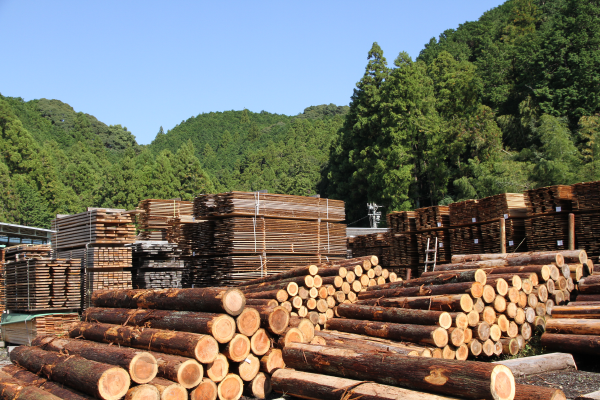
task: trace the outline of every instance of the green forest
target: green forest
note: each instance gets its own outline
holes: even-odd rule
[[[575,0],[510,0],[473,21],[445,31],[428,42],[415,60],[402,51],[390,64],[377,42],[368,49],[364,76],[359,76],[348,106],[326,105],[311,106],[295,116],[245,110],[203,113],[188,119],[166,132],[161,127],[151,145],[138,145],[133,134],[121,125],[108,125],[58,100],[31,100],[0,96],[0,221],[48,228],[54,215],[81,212],[89,206],[134,209],[143,198],[181,198],[190,201],[196,194],[240,190],[307,195],[317,194],[347,201],[347,223],[365,217],[367,201],[382,204],[385,213],[546,186],[600,180],[600,1]]]

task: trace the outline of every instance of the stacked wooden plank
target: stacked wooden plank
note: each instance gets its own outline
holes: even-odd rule
[[[81,301],[81,294],[80,290],[81,278],[80,260],[50,259],[31,259],[27,260],[7,262],[5,266],[6,309],[17,312],[29,312],[49,310],[79,309]]]
[[[54,249],[67,249],[79,247],[83,247],[92,243],[97,244],[122,244],[133,243],[135,240],[135,228],[131,216],[118,212],[114,212],[103,209],[92,209],[92,210],[78,214],[60,217],[52,221],[52,243]]]
[[[193,222],[193,202],[180,200],[146,199],[139,203],[138,208],[143,211],[139,217],[139,229],[144,230],[166,230],[169,226],[168,220],[173,219],[178,219],[185,222]]]
[[[323,329],[328,321],[335,317],[335,309],[341,304],[350,304],[356,302],[358,294],[370,287],[398,280],[395,273],[391,273],[386,269],[381,267],[377,256],[371,255],[361,257],[299,267],[280,273],[251,281],[242,286],[237,287],[246,294],[248,304],[264,305],[273,303],[287,309],[291,315],[309,319],[316,329]]]
[[[434,206],[430,207],[420,208],[415,211],[415,221],[417,230],[421,230],[439,228],[447,228],[450,224],[450,210],[448,206]]]
[[[392,231],[399,233],[404,232],[416,231],[415,211],[394,211],[386,216],[388,228]]]
[[[198,196],[194,203],[194,216],[196,220],[206,220],[198,223],[194,235],[192,253],[195,257],[194,266],[184,277],[184,286],[234,285],[309,263],[317,263],[331,259],[346,258],[346,226],[336,222],[345,219],[343,202],[313,197],[281,195],[262,193],[230,192],[219,194]]]
[[[132,282],[134,289],[154,289],[181,288],[183,280],[184,270],[186,266],[186,262],[181,258],[181,252],[178,245],[166,242],[148,242],[138,241],[132,245],[133,255]]]
[[[479,200],[477,204],[479,222],[487,222],[503,218],[507,220],[515,218],[523,218],[527,216],[527,212],[528,210],[524,194],[518,193],[505,193],[493,196],[492,196]]]
[[[356,334],[374,336],[388,340],[401,340],[410,341],[422,346],[433,346],[431,350],[435,357],[465,359],[469,357],[497,355],[503,353],[515,354],[524,347],[536,327],[543,329],[547,316],[553,313],[554,306],[567,302],[574,287],[571,269],[579,270],[580,264],[587,263],[587,257],[584,251],[567,251],[563,252],[458,255],[452,258],[453,263],[437,265],[435,271],[426,272],[419,278],[370,287],[358,295],[359,301],[353,305],[340,305],[336,312],[347,320],[333,320],[326,323],[326,328]]]
[[[5,280],[5,251],[2,247],[0,250],[0,315],[4,312],[6,308],[6,303]]]
[[[448,206],[431,206],[415,210],[415,222],[417,231],[416,235],[419,260],[420,264],[424,263],[428,240],[429,238],[429,248],[432,249],[435,247],[436,237],[438,242],[437,263],[449,262],[451,253],[451,241],[448,229],[450,224],[450,210]]]
[[[547,251],[564,250],[568,249],[569,225],[569,213],[561,212],[552,214],[535,216],[530,218],[525,221],[525,226],[527,237],[527,245],[529,250],[536,251]]]
[[[470,225],[468,226],[453,228],[449,229],[452,254],[478,254],[484,252],[484,245],[481,225]]]
[[[573,201],[575,198],[575,194],[573,190],[573,186],[565,185],[557,185],[553,186],[545,187],[529,190],[524,192],[524,198],[528,211],[528,215],[532,216],[540,214],[547,214],[555,212],[567,212],[572,210],[573,206]]]
[[[403,211],[401,212],[394,212],[387,215],[387,222],[390,229],[390,245],[391,243],[389,262],[383,265],[391,267],[397,267],[405,269],[409,269],[416,268],[419,262],[417,233],[416,222],[416,213],[413,211]]]
[[[463,200],[465,201],[456,202],[449,205],[450,219],[450,226],[458,226],[465,225],[473,223],[480,221],[478,211],[479,213],[478,200]]]
[[[201,229],[201,221],[186,222],[180,218],[175,218],[168,221],[169,226],[166,230],[166,241],[177,245],[178,248],[182,255],[187,256],[195,256],[195,243],[197,243],[199,239],[199,229]]]
[[[311,197],[255,192],[238,192],[234,191],[215,195],[205,195],[197,197],[194,202],[194,215],[197,219],[213,217],[240,216],[256,216],[290,219],[333,221],[345,221],[345,209],[344,202],[340,200],[333,200],[317,197]]]
[[[360,257],[370,255],[376,255],[382,265],[390,266],[392,265],[391,258],[392,256],[391,251],[393,236],[388,232],[384,233],[377,233],[352,237],[348,238],[348,247],[352,252],[352,257]]]
[[[50,245],[38,245],[24,244],[22,245],[18,245],[12,246],[5,248],[4,253],[4,257],[6,262],[15,261],[19,261],[31,259],[48,258],[52,258],[52,249]]]
[[[208,258],[198,258],[192,259],[192,265],[184,275],[184,287],[200,287],[213,286],[217,281],[220,285],[231,286],[243,284],[253,279],[279,273],[301,265],[316,264],[330,260],[345,259],[342,255],[335,256],[280,254],[268,254],[264,255],[237,255]]]
[[[34,316],[27,320],[11,323],[3,323],[2,330],[2,340],[13,345],[21,345],[23,344],[30,345],[33,339],[39,335],[52,335],[61,337],[67,335],[72,324],[80,320],[79,313],[75,313],[45,314]]]

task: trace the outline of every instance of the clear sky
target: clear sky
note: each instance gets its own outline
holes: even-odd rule
[[[504,2],[496,0],[436,1],[431,0],[329,1],[160,1],[108,0],[96,1],[0,0],[1,57],[0,62],[0,94],[29,100],[41,98],[58,99],[110,125],[119,124],[127,127],[141,144],[151,143],[161,125],[167,131],[188,118],[205,112],[248,109],[255,112],[265,111],[294,116],[310,105],[328,104],[347,105],[356,83],[364,72],[367,54],[373,42],[378,42],[391,65],[400,51],[407,51],[414,59],[431,38],[466,21],[477,20],[483,12]]]

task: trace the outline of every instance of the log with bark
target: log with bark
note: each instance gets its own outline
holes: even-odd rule
[[[424,357],[431,357],[431,351],[426,347],[421,346],[408,342],[400,342],[389,340],[383,340],[378,337],[371,337],[364,335],[328,330],[316,332],[316,338],[322,339],[321,344],[335,347],[339,347],[362,351],[369,351],[392,352],[399,354],[410,355],[416,355]]]
[[[155,358],[157,360],[158,370],[157,376],[181,384],[184,388],[189,389],[198,385],[203,378],[204,370],[203,366],[193,359],[179,356],[155,352],[150,352]]]
[[[600,305],[596,306],[572,306],[569,305],[565,306],[557,306],[553,307],[552,312],[553,318],[567,318],[590,319],[596,319],[600,318]]]
[[[389,289],[411,287],[416,287],[429,284],[434,285],[440,285],[452,283],[469,282],[479,282],[485,285],[486,281],[486,275],[483,270],[477,269],[479,270],[471,270],[460,272],[456,272],[450,271],[446,273],[442,273],[439,275],[419,278],[402,281],[391,282],[383,285],[374,286],[366,289],[367,291],[374,290]]]
[[[47,377],[52,380],[66,385],[76,390],[107,400],[118,400],[126,394],[131,382],[129,375],[123,368],[90,360],[74,355],[62,355],[57,353],[45,351],[37,347],[20,346],[10,353],[10,358],[12,362],[29,370]]]
[[[77,355],[87,359],[107,364],[117,365],[122,367],[128,371],[132,381],[139,384],[144,384],[150,382],[156,375],[158,371],[158,367],[156,359],[150,353],[129,348],[82,340],[63,338],[58,338],[54,336],[48,336],[38,335],[32,342],[32,346],[36,346],[44,350],[69,355]]]
[[[340,317],[352,319],[388,322],[409,324],[422,325],[437,325],[443,328],[448,329],[452,324],[452,317],[448,312],[442,311],[422,310],[386,307],[372,306],[357,304],[340,304],[337,308],[337,312]]]
[[[366,305],[375,305],[385,307],[394,307],[414,309],[442,311],[455,312],[462,311],[468,313],[473,309],[473,300],[471,296],[467,294],[459,295],[422,296],[418,297],[384,298],[380,299],[370,299],[357,302],[357,304]]]
[[[517,384],[515,392],[515,400],[565,400],[567,399],[563,391],[559,389],[537,386],[531,385]]]
[[[214,360],[219,351],[218,342],[211,336],[184,332],[172,331],[97,323],[81,322],[72,326],[68,333],[71,338],[79,338],[104,343],[113,343],[125,346],[193,358],[202,363],[208,363]]]
[[[433,345],[441,348],[447,345],[449,339],[447,330],[436,326],[426,325],[397,324],[393,323],[366,321],[362,320],[340,319],[331,319],[326,324],[326,329],[359,334],[395,340],[406,341],[417,343]]]
[[[378,286],[372,287],[372,290],[362,292],[358,295],[358,299],[361,300],[384,297],[404,297],[425,296],[429,296],[466,293],[475,298],[481,297],[483,292],[483,285],[478,282],[462,282],[458,283],[453,283],[438,285],[426,285],[415,287],[411,287],[391,289],[386,289],[378,290]]]
[[[245,296],[239,289],[231,288],[189,288],[187,289],[176,289],[148,290],[144,289],[132,290],[125,289],[119,290],[109,290],[95,291],[92,295],[92,302],[95,307],[123,308],[144,308],[183,311],[196,311],[220,313],[224,312],[233,316],[240,315],[245,305]]]
[[[61,398],[35,386],[29,386],[7,374],[0,372],[0,399],[5,400],[21,399],[26,400],[61,400]]]
[[[220,343],[226,343],[232,339],[236,329],[236,323],[234,319],[228,315],[224,314],[219,314],[198,312],[142,309],[104,308],[92,307],[85,310],[82,316],[82,320],[88,322],[98,322],[118,325],[141,326],[150,328],[180,331],[211,335]]]
[[[271,378],[267,375],[260,371],[251,382],[246,383],[244,387],[244,391],[246,395],[261,399],[265,399],[272,391]]]
[[[65,400],[92,400],[94,397],[87,395],[58,383],[50,381],[14,364],[11,364],[4,367],[0,368],[1,372],[7,374],[28,386],[33,386],[38,387],[53,395]]]
[[[600,337],[595,335],[556,334],[550,333],[544,333],[541,337],[541,344],[549,349],[565,352],[568,352],[592,355],[600,355]]]
[[[144,384],[142,385],[134,386],[128,390],[124,399],[125,400],[160,400],[160,394],[157,388],[151,385]]]
[[[347,349],[294,343],[284,348],[284,359],[288,367],[301,370],[357,379],[362,381],[366,380],[416,390],[472,399],[484,399],[513,400],[515,393],[515,382],[511,371],[505,366],[479,362],[442,360],[431,358],[406,356],[390,353],[357,352]]]
[[[271,384],[275,392],[313,400],[344,400],[349,399],[374,400],[431,400],[454,399],[456,398],[430,394],[398,387],[363,381],[286,369],[282,369],[274,372],[271,378]]]

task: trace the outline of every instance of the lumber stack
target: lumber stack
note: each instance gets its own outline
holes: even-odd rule
[[[169,226],[166,230],[166,240],[170,243],[177,244],[177,247],[183,256],[195,256],[195,244],[199,238],[198,232],[201,227],[200,223],[203,221],[194,221],[190,222],[180,218],[174,218],[167,221]]]
[[[431,206],[415,210],[415,220],[417,231],[416,237],[417,237],[419,264],[425,263],[425,252],[427,248],[427,241],[430,240],[430,249],[434,249],[436,238],[438,242],[437,262],[442,263],[450,261],[451,251],[451,239],[448,229],[450,225],[450,208],[447,206]]]
[[[352,252],[352,257],[360,257],[369,255],[373,255],[377,256],[381,265],[392,266],[391,257],[391,243],[393,239],[391,233],[387,232],[385,233],[376,233],[351,237],[347,238],[348,247]]]
[[[14,321],[7,317],[3,317],[2,336],[2,340],[13,345],[30,345],[33,339],[39,335],[51,335],[61,337],[67,335],[72,324],[78,322],[80,318],[78,313],[64,313],[35,315],[28,319],[21,318]]]
[[[6,262],[17,261],[21,261],[33,259],[48,258],[52,258],[52,249],[50,245],[40,245],[25,244],[21,245],[16,245],[4,248],[4,260],[2,260]]]
[[[80,308],[81,298],[80,286],[81,282],[80,260],[50,259],[27,259],[29,260],[7,262],[5,266],[6,309],[16,312],[30,312],[47,310],[52,311],[75,309]]]
[[[161,199],[146,199],[139,202],[138,209],[140,212],[138,217],[139,229],[144,231],[149,230],[159,230],[166,231],[169,226],[168,220],[173,219],[178,219],[181,221],[189,222],[193,221],[193,202],[176,199],[167,200]]]
[[[284,272],[251,281],[244,285],[237,287],[245,293],[249,304],[263,305],[270,304],[281,306],[289,311],[291,315],[309,319],[317,329],[323,329],[328,321],[335,317],[335,311],[339,305],[356,302],[358,294],[371,287],[397,281],[396,275],[381,267],[377,256],[364,256],[355,258],[294,268]]]
[[[328,221],[332,222],[345,220],[345,211],[344,202],[340,200],[333,200],[317,197],[311,197],[255,192],[241,192],[233,191],[227,193],[198,196],[194,202],[194,215],[196,219],[201,218],[236,216],[257,216],[289,219],[316,220]]]
[[[529,190],[524,193],[528,211],[529,218],[525,221],[528,249],[534,251],[547,251],[564,250],[568,249],[568,215],[573,209],[573,204],[575,200],[575,194],[573,190],[573,186],[563,185],[554,185],[556,186],[545,187]]]
[[[451,227],[450,231],[452,254],[465,254],[498,253],[502,251],[501,244],[501,218],[505,221],[505,232],[506,250],[510,252],[527,250],[527,245],[525,241],[525,218],[527,214],[527,208],[523,194],[513,193],[505,193],[478,200],[468,200],[450,204],[450,219]]]
[[[180,288],[182,287],[184,271],[186,263],[181,257],[181,252],[178,245],[166,242],[158,241],[138,241],[132,245],[133,257],[132,280],[133,289],[149,289]]]
[[[5,280],[5,251],[2,247],[0,250],[0,314],[3,313],[6,307],[6,303]]]
[[[263,193],[230,192],[219,194],[198,196],[194,203],[194,219],[207,220],[197,224],[193,249],[195,256],[192,267],[185,278],[185,285],[194,287],[242,284],[256,278],[278,273],[303,264],[318,263],[346,257],[346,226],[336,222],[345,219],[343,202],[313,197],[294,196]]]
[[[524,347],[536,328],[543,329],[548,315],[552,314],[556,305],[561,305],[569,301],[574,286],[571,269],[575,277],[581,270],[581,265],[588,261],[584,250],[562,252],[458,255],[453,257],[451,264],[437,264],[435,271],[426,272],[419,278],[370,287],[359,294],[357,304],[343,304],[337,307],[337,314],[346,319],[335,319],[327,322],[326,329],[377,337],[388,340],[402,340],[429,347],[433,355],[450,359],[497,355],[503,353],[515,354]]]
[[[131,249],[125,246],[135,242],[135,228],[132,214],[119,210],[91,208],[86,212],[65,216],[59,216],[52,221],[53,233],[52,244],[54,251],[59,255],[82,259],[83,277],[80,287],[82,301],[79,306],[84,308],[90,305],[92,293],[96,290],[115,288],[131,288],[131,266],[132,260]]]
[[[415,211],[403,211],[401,212],[394,212],[387,215],[387,221],[390,232],[390,255],[388,263],[386,266],[404,269],[416,269],[419,263],[418,245]]]

